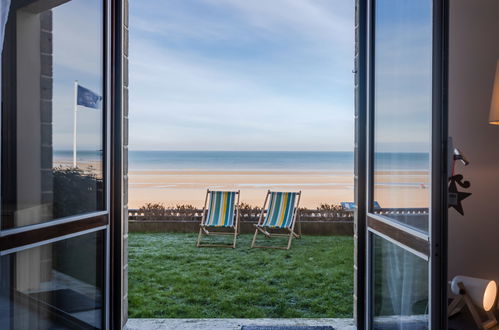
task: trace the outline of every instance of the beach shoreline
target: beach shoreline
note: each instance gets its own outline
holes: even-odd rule
[[[153,170],[130,170],[129,175],[129,209],[139,208],[148,203],[159,203],[169,206],[190,204],[196,207],[203,207],[206,189],[219,190],[241,190],[241,202],[254,206],[262,206],[267,190],[282,191],[302,191],[301,206],[307,208],[314,209],[323,204],[338,204],[342,202],[352,202],[354,198],[354,177],[352,172],[344,171],[328,171],[264,170],[260,171],[252,170]],[[377,181],[379,185],[376,190],[377,200],[384,207],[398,207],[397,196],[405,195],[410,196],[410,200],[404,201],[406,207],[426,207],[428,203],[428,190],[425,185],[427,178],[424,171],[384,171],[376,173]]]
[[[203,206],[207,189],[216,190],[241,190],[241,203],[259,207],[263,204],[267,190],[280,191],[302,191],[300,206],[314,210],[322,204],[337,205],[343,202],[354,202],[354,194],[353,156],[349,153],[337,152],[176,152],[131,152],[130,169],[128,176],[128,208],[133,209],[139,208],[149,203],[159,203],[167,207],[174,207],[178,205],[191,205],[199,209]],[[382,208],[426,208],[429,204],[429,172],[425,170],[426,158],[416,154],[384,155],[385,161],[374,174],[375,185],[374,198]],[[77,166],[86,172],[102,178],[102,163],[94,157],[84,158],[77,161]],[[65,168],[73,167],[68,155],[64,158],[60,158],[54,163]],[[390,161],[396,159],[404,159],[404,162]]]

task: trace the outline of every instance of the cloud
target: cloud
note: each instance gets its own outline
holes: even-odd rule
[[[130,128],[132,149],[184,149],[193,150],[206,149],[259,150],[351,150],[353,146],[353,78],[351,71],[350,47],[353,48],[353,19],[349,17],[331,22],[337,13],[324,12],[327,1],[293,1],[259,2],[262,8],[244,1],[205,0],[198,2],[169,2],[169,6],[150,1],[152,7],[146,10],[143,1],[138,11],[131,3],[131,11],[136,16],[131,18],[130,51]],[[337,37],[328,35],[329,45],[319,40],[328,33],[316,34],[322,29],[333,29]],[[342,45],[346,29],[352,33],[351,43]],[[200,3],[205,14],[200,16],[201,8],[191,6]],[[191,4],[190,13],[183,6],[187,3]],[[288,3],[288,7],[279,9],[279,5]],[[353,12],[353,2],[350,8],[345,12]],[[145,14],[154,10],[150,17]],[[226,41],[236,40],[234,44]]]
[[[102,53],[103,46],[102,37],[103,30],[102,21],[102,1],[92,0],[84,1],[72,1],[64,4],[53,9],[53,18],[54,62],[65,69],[74,71],[84,75],[96,75],[100,77],[102,70],[102,56],[98,55]]]
[[[333,40],[344,45],[352,46],[353,28],[353,2],[341,1],[320,1],[298,0],[249,1],[229,0],[206,0],[208,3],[233,9],[251,25],[273,35],[284,35],[282,34],[303,35],[308,39]]]
[[[377,129],[377,151],[397,152],[428,151],[431,134],[432,90],[432,35],[431,24],[422,24],[420,15],[409,14],[408,17],[398,18],[398,20],[386,20],[389,24],[382,25],[377,27],[378,35],[375,59],[376,72],[375,113],[375,118]],[[431,16],[427,16],[427,23],[431,23]],[[414,2],[415,6],[428,5]]]
[[[65,150],[72,149],[74,108],[74,81],[78,80],[80,84],[91,89],[97,93],[102,94],[102,42],[103,26],[98,23],[102,21],[102,1],[98,0],[69,1],[53,9],[53,124],[53,145],[55,150]],[[102,149],[102,111],[82,108],[78,112],[77,141],[79,150],[84,149],[97,150]]]
[[[271,38],[274,42],[279,38],[287,39],[299,37],[308,41],[326,40],[347,45],[352,49],[354,5],[352,1],[336,0],[338,1],[322,0],[316,1],[300,0],[247,1],[233,0],[204,0],[195,2],[178,0],[172,0],[167,7],[161,2],[150,1],[130,13],[136,29],[157,34],[167,35],[170,39],[191,37],[210,40],[224,40],[231,39],[243,41],[256,38]],[[251,32],[250,35],[240,33],[244,31]]]

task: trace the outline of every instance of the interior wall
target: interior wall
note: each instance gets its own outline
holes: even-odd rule
[[[41,164],[40,142],[41,132],[40,128],[41,68],[40,45],[41,28],[39,15],[19,10],[17,14],[17,29],[16,33],[17,57],[17,91],[23,91],[16,94],[17,106],[17,179],[18,209],[16,213],[16,226],[27,225],[35,223],[40,212],[39,207],[41,203],[41,176],[40,172]]]
[[[456,147],[463,151],[471,163],[467,168],[458,163],[455,173],[461,173],[471,184],[470,192],[474,194],[463,201],[465,215],[461,216],[454,209],[449,209],[449,279],[458,274],[496,280],[499,284],[499,126],[488,125],[488,119],[496,62],[499,58],[499,0],[451,0],[450,4],[449,81],[449,131]]]

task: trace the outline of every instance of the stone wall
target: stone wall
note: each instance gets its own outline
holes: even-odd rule
[[[52,178],[53,156],[52,130],[53,76],[53,24],[52,11],[48,10],[40,13],[40,60],[41,64],[40,81],[40,109],[41,141],[41,200],[42,204],[52,204],[53,200],[53,182]]]

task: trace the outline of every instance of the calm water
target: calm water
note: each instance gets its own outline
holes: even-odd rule
[[[102,152],[100,151],[91,151],[85,150],[83,151],[78,151],[77,154],[77,160],[80,161],[90,161],[94,162],[102,160]],[[53,153],[54,162],[62,161],[66,162],[74,160],[73,159],[73,151],[71,150],[58,150]]]
[[[332,170],[338,170],[351,171],[353,167],[353,154],[346,152],[331,153],[329,152],[257,152],[219,151],[132,151],[129,158],[131,169],[179,169],[186,170],[191,169],[214,170]]]
[[[314,152],[260,151],[129,151],[130,170],[158,170],[162,169],[197,170],[284,170],[309,171],[340,171],[353,172],[354,156],[352,152]],[[377,164],[377,169],[423,170],[428,168],[428,155],[420,153],[379,153]]]
[[[314,152],[292,151],[129,151],[129,166],[131,170],[223,170],[227,171],[246,170],[262,171],[266,170],[321,171],[338,171],[353,172],[354,158],[353,152]],[[427,170],[429,162],[428,155],[423,153],[378,153],[376,159],[376,169],[381,170]],[[100,152],[80,151],[78,155],[78,161],[94,161],[100,158]],[[55,151],[54,160],[72,160],[72,151]]]

